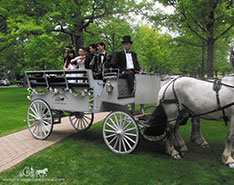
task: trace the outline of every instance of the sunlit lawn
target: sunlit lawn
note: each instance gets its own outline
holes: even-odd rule
[[[39,182],[28,177],[29,182],[27,184],[99,184],[107,185],[108,184],[115,184],[119,185],[126,184],[178,184],[182,185],[187,184],[202,184],[206,185],[211,184],[234,184],[234,169],[230,169],[221,163],[221,155],[223,150],[228,127],[227,129],[222,122],[206,121],[202,121],[202,127],[203,135],[210,144],[210,148],[203,149],[189,142],[189,133],[191,126],[191,122],[180,128],[181,134],[185,140],[189,149],[184,158],[180,160],[175,160],[164,154],[164,142],[158,143],[147,142],[142,139],[134,153],[127,155],[118,155],[113,153],[107,149],[102,138],[102,123],[95,124],[85,133],[77,133],[61,142],[40,152],[24,161],[9,171],[0,174],[0,184],[25,184],[19,176],[19,173],[26,167],[32,167],[36,170],[48,168],[48,176],[39,178],[41,180],[53,180],[56,182]],[[10,179],[17,179],[20,181],[6,182]]]
[[[29,102],[26,97],[28,93],[26,89],[27,88],[0,88],[0,137],[20,130],[21,130],[28,127],[25,121],[26,119],[27,110],[29,103]]]

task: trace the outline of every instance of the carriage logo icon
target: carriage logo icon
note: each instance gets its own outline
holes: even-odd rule
[[[48,168],[47,168],[40,170],[35,170],[33,169],[35,168],[26,166],[23,170],[20,171],[19,176],[20,177],[36,178],[41,177],[46,177],[48,172]]]
[[[63,103],[66,101],[67,97],[64,95],[58,94],[60,95],[56,95],[54,99],[55,103],[60,103],[58,104]]]

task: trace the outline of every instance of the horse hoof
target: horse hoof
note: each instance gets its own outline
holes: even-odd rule
[[[181,157],[184,157],[185,156],[185,152],[180,152]]]
[[[234,168],[234,163],[230,163],[232,164],[228,164],[229,168]]]
[[[205,149],[205,148],[209,148],[209,144],[202,144],[201,147]]]
[[[181,159],[181,156],[179,155],[174,155],[173,158],[176,159]]]

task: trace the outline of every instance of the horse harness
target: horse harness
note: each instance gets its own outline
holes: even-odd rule
[[[234,88],[234,86],[232,86],[222,83],[220,79],[217,79],[217,78],[213,81],[206,79],[203,80],[207,82],[213,83],[213,89],[216,93],[216,98],[218,107],[216,109],[204,113],[196,114],[192,111],[185,105],[184,104],[180,104],[178,97],[176,94],[175,87],[175,81],[180,78],[182,78],[182,76],[177,76],[179,77],[175,78],[168,84],[163,93],[162,99],[160,99],[160,103],[165,104],[176,104],[179,113],[176,119],[171,120],[167,121],[169,122],[174,121],[176,120],[177,122],[182,118],[185,118],[186,118],[186,121],[190,116],[190,118],[199,117],[208,114],[218,111],[222,111],[224,121],[226,126],[227,126],[228,118],[225,113],[225,109],[234,105],[234,102],[233,102],[222,107],[221,107],[219,95],[219,91],[221,90],[222,85],[227,87]],[[165,99],[165,95],[168,88],[172,83],[172,88],[175,99]],[[181,109],[181,106],[183,106],[186,112],[186,113]],[[185,114],[187,115],[184,117],[184,113]],[[180,115],[182,114],[183,116]],[[178,124],[180,123],[176,123]]]

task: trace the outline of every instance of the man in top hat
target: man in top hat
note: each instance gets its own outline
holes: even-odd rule
[[[127,79],[128,84],[132,95],[134,95],[134,85],[135,73],[138,72],[143,72],[143,70],[141,69],[137,59],[137,54],[129,49],[131,49],[132,42],[133,43],[130,36],[124,36],[122,42],[124,49],[121,51],[116,53],[114,60],[114,65],[118,68],[121,70],[119,71],[123,74],[120,76],[128,78]]]

